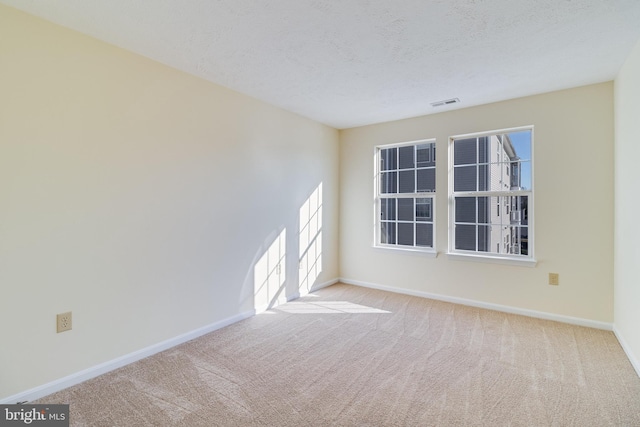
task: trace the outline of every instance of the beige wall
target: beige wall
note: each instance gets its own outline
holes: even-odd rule
[[[327,283],[339,277],[362,283],[605,322],[613,322],[614,211],[613,84],[606,83],[429,116],[340,131],[329,128],[79,34],[0,5],[0,292],[0,400],[10,396],[177,336],[254,309],[256,277],[273,242],[285,232],[285,271],[276,284],[284,283],[286,297],[299,292],[299,248],[300,208],[322,183],[322,269],[314,283]],[[447,256],[447,138],[451,135],[534,124],[535,130],[536,268],[451,260]],[[373,248],[373,154],[375,145],[436,137],[440,164],[437,171],[437,259]],[[638,45],[615,82],[616,150],[615,326],[637,361],[640,354],[638,265],[635,184],[640,178],[634,163],[640,142],[633,126],[640,113],[640,49]],[[73,331],[55,334],[55,313],[73,310]],[[546,285],[548,272],[560,272],[560,287]]]
[[[323,268],[315,283],[326,283],[338,277],[337,240],[338,132],[332,129],[79,34],[0,5],[0,334],[0,399],[247,311],[254,309],[254,267],[279,234],[286,228],[286,295],[293,296],[298,290],[298,233],[300,209],[319,184],[323,183]],[[55,333],[55,314],[73,310],[74,330],[60,334]]]
[[[613,322],[613,86],[610,82],[455,111],[341,131],[340,265],[341,277],[349,281],[412,292],[419,292],[506,306],[607,323]],[[538,262],[535,268],[454,260],[447,256],[447,145],[449,136],[527,125],[535,125],[534,157],[535,219],[536,257]],[[373,248],[373,154],[375,145],[415,140],[436,137],[438,160],[437,172],[436,221],[438,257],[434,259],[415,254]],[[549,272],[560,273],[560,287],[547,285]]]
[[[640,134],[637,129],[640,122],[640,41],[628,58],[615,81],[615,127],[616,135],[615,168],[615,305],[614,311],[616,332],[640,375],[640,223],[639,219],[640,203],[638,184],[640,184],[640,169],[637,164],[640,157]]]

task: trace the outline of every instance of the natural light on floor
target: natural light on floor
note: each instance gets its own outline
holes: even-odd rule
[[[297,314],[381,314],[392,313],[388,311],[344,301],[295,301],[278,307],[277,310],[288,313]]]

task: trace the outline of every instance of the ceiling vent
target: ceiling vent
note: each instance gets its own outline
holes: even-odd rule
[[[447,105],[455,104],[460,102],[461,101],[457,98],[453,98],[451,99],[445,100],[431,103],[431,106],[434,107],[439,107]]]

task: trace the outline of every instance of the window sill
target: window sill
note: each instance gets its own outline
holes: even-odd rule
[[[535,259],[529,259],[525,258],[521,259],[500,257],[483,255],[470,254],[456,253],[447,253],[447,257],[454,260],[478,262],[483,263],[489,263],[511,265],[528,267],[532,268],[536,266],[537,262]]]
[[[438,256],[438,252],[434,249],[428,250],[416,249],[409,247],[406,248],[402,247],[388,246],[384,246],[374,245],[373,248],[377,250],[395,253],[408,253],[414,255],[423,256],[429,258],[435,258]]]

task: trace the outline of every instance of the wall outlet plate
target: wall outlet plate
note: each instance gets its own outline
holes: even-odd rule
[[[549,273],[549,285],[559,286],[559,274],[557,273]]]
[[[72,312],[67,312],[65,313],[57,314],[57,333],[67,331],[72,329]]]

